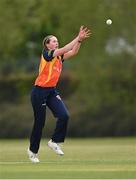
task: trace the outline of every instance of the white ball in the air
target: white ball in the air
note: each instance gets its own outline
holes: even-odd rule
[[[111,25],[112,24],[112,20],[111,19],[107,19],[106,22],[107,25]]]

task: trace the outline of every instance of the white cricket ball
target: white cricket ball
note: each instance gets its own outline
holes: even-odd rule
[[[111,25],[112,24],[112,20],[111,19],[107,19],[106,22],[107,25]]]

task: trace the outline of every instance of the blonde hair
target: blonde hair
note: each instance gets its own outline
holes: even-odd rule
[[[50,40],[53,36],[54,35],[50,35],[46,36],[43,40],[43,47],[46,49],[48,49],[46,45],[47,44],[51,41]]]

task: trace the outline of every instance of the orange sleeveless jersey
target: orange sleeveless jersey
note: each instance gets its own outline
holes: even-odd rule
[[[50,61],[46,61],[46,58],[45,60],[42,53],[41,60],[39,68],[39,74],[35,82],[35,85],[42,87],[55,87],[59,79],[61,73],[62,67],[62,58],[61,56],[55,57]]]

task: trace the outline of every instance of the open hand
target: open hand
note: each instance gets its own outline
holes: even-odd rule
[[[79,41],[81,41],[85,40],[85,39],[90,37],[91,33],[89,29],[86,27],[82,26],[81,25],[80,30],[78,35]]]

